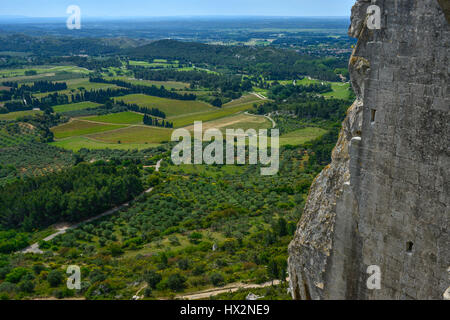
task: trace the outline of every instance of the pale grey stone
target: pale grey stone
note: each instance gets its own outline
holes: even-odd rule
[[[449,298],[450,234],[450,96],[448,57],[450,44],[449,12],[450,2],[442,0],[358,0],[352,10],[352,21],[349,34],[359,39],[349,64],[351,80],[357,99],[348,112],[337,144],[333,152],[331,165],[324,169],[314,181],[298,228],[289,248],[289,270],[291,291],[294,299],[438,299]],[[379,5],[382,11],[382,30],[368,30],[365,25],[366,11],[370,4]],[[369,290],[365,284],[369,276],[366,272],[369,265],[379,265],[382,274],[381,290]],[[372,110],[377,110],[372,122]]]

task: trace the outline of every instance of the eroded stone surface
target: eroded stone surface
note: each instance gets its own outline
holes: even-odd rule
[[[307,203],[296,233],[289,247],[289,272],[293,297],[297,299],[441,299],[450,284],[447,273],[450,262],[449,206],[450,170],[449,146],[450,128],[449,64],[450,28],[439,0],[358,0],[352,10],[352,22],[348,33],[359,38],[349,64],[352,85],[358,98],[349,111],[332,157],[332,162],[315,180],[311,188]],[[367,6],[375,4],[381,8],[382,16],[381,30],[368,30],[366,23]],[[366,272],[369,265],[378,265],[381,270],[381,290],[369,290],[365,284],[369,276]]]

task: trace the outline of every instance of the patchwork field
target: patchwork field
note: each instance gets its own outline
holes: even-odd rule
[[[155,144],[163,142],[167,142],[171,140],[172,129],[160,128],[156,127],[144,126],[131,126],[118,130],[112,131],[95,134],[88,136],[92,139],[97,140],[101,142],[112,143],[131,143],[138,144],[151,143]]]
[[[198,112],[209,111],[218,109],[214,107],[203,102],[195,101],[186,101],[170,99],[162,98],[140,94],[133,94],[115,98],[115,100],[122,100],[127,103],[136,104],[142,107],[153,108],[157,108],[165,113],[169,119],[174,116]]]
[[[132,66],[137,66],[151,68],[176,68],[180,67],[178,61],[168,62],[167,60],[163,59],[154,59],[153,62],[143,61],[136,61],[130,60],[129,63]]]
[[[79,136],[97,133],[107,131],[119,129],[125,127],[124,125],[104,124],[90,122],[86,121],[78,120],[74,120],[70,122],[51,129],[54,134],[56,139],[62,139],[75,136]]]
[[[340,99],[348,99],[350,95],[350,84],[348,83],[343,83],[331,82],[331,84],[333,91],[328,93],[324,93],[323,95],[324,97]]]
[[[322,83],[330,83],[333,91],[327,93],[321,94],[325,97],[329,98],[344,99],[348,99],[350,94],[350,85],[349,83],[337,82],[328,82],[319,80],[304,78],[301,80],[297,80],[296,83],[298,85],[304,85]]]
[[[71,150],[76,152],[83,148],[94,149],[110,149],[131,150],[138,149],[136,150],[146,149],[152,147],[158,146],[160,144],[135,144],[131,143],[127,144],[108,143],[97,141],[92,140],[86,137],[72,137],[64,140],[49,143],[52,145],[66,149]]]
[[[119,112],[121,113],[116,113],[98,116],[88,117],[82,118],[83,120],[87,120],[95,122],[100,122],[112,124],[142,124],[143,120],[143,115],[138,113],[132,112]]]
[[[21,117],[26,116],[38,114],[39,114],[43,113],[40,111],[30,110],[26,110],[28,111],[23,111],[13,112],[5,114],[0,114],[0,120],[15,120]]]
[[[76,151],[82,148],[101,149],[107,148],[118,149],[141,149],[151,147],[166,141],[170,141],[172,129],[153,127],[142,125],[143,115],[138,113],[128,111],[112,114],[75,118],[68,123],[52,128],[56,140],[53,145]],[[225,104],[220,109],[201,101],[184,101],[150,96],[142,94],[131,94],[114,99],[149,108],[157,108],[165,113],[169,121],[173,122],[175,128],[185,127],[192,131],[194,121],[203,121],[203,129],[218,128],[224,132],[227,128],[240,129],[267,129],[272,127],[271,122],[265,117],[247,114],[243,112],[253,109],[253,105],[263,103],[262,99],[253,94],[249,94]],[[82,88],[86,90],[104,89],[118,86],[109,84],[97,83],[90,83],[86,76],[87,70],[81,68],[68,66],[49,67],[33,68],[40,77],[67,73],[67,79],[53,80],[67,82],[68,89],[59,92],[68,94],[75,93]],[[140,80],[121,75],[108,77],[108,79],[118,79],[135,84],[151,86],[163,86],[168,89],[175,89],[179,92],[194,93],[200,95],[209,95],[209,91],[200,89],[196,91],[183,91],[190,84],[173,81],[152,81]],[[280,138],[281,144],[299,144],[323,134],[322,129],[312,128],[307,128],[286,134]],[[97,107],[101,104],[90,102],[53,106],[54,112],[61,113]],[[26,111],[0,115],[0,120],[16,119],[21,116],[39,113],[41,111]],[[13,69],[0,75],[5,77],[28,78],[34,76],[25,76],[26,69]],[[153,67],[157,65],[172,65],[166,61],[158,60],[151,63],[134,61],[134,65]],[[335,83],[336,92],[343,94],[345,85]],[[34,96],[41,97],[51,93],[41,93]],[[78,77],[72,76],[79,73]],[[194,67],[189,69],[198,69]]]
[[[241,98],[231,101],[226,104],[223,105],[224,108],[231,107],[244,104],[260,102],[262,100],[256,96],[252,94],[247,94],[249,95],[242,96]]]
[[[60,140],[53,143],[54,145],[73,150],[78,150],[84,147],[97,149],[106,148],[133,149],[141,149],[170,140],[173,129],[153,127],[142,125],[143,115],[138,113],[128,111],[98,116],[92,116],[73,119],[71,122],[52,128],[55,138]],[[191,125],[196,121],[204,121],[204,130],[215,127],[220,129],[233,128],[241,128],[245,130],[249,128],[259,129],[271,127],[271,123],[265,117],[246,114],[242,112],[252,108],[253,103],[220,108],[209,107],[208,105],[201,103],[202,109],[206,106],[208,111],[197,112],[175,116],[170,119],[179,127]],[[167,105],[170,103],[185,102],[174,100],[156,98]],[[61,110],[74,105],[64,105],[57,108]]]
[[[82,102],[78,103],[70,104],[54,106],[53,109],[56,113],[60,113],[72,111],[81,110],[89,108],[95,108],[99,106],[100,106],[100,104],[92,102]]]
[[[189,83],[178,82],[174,81],[162,81],[144,80],[140,80],[127,77],[106,77],[107,80],[118,80],[125,81],[134,85],[149,86],[155,86],[159,87],[163,86],[168,90],[172,89],[181,90],[179,89],[184,89],[189,87]]]
[[[220,129],[224,134],[226,129],[241,129],[246,130],[251,128],[256,130],[263,129],[267,129],[272,127],[271,122],[266,118],[262,116],[258,116],[240,113],[242,114],[226,117],[216,120],[205,122],[202,125],[203,131],[213,128]],[[185,128],[192,131],[194,130],[194,125]]]
[[[192,114],[183,115],[176,117],[172,117],[171,120],[174,124],[174,127],[183,127],[191,125],[196,121],[210,121],[218,119],[229,116],[246,111],[253,109],[253,103],[249,103],[251,104],[247,104],[230,107],[224,108],[215,108],[215,110],[208,112],[204,112]]]
[[[89,82],[89,79],[83,78],[81,79],[74,79],[67,81],[68,89],[75,89],[83,88],[86,90],[96,90],[100,89],[117,88],[118,86],[113,84],[101,83]]]
[[[113,88],[118,88],[118,86],[113,84],[95,83],[89,82],[89,80],[85,78],[81,79],[73,79],[62,81],[67,83],[68,89],[66,90],[61,90],[57,92],[60,94],[64,94],[69,95],[78,93],[82,89],[89,91],[91,90],[95,90]],[[55,90],[54,92],[36,93],[33,95],[37,98],[41,98],[47,96],[56,92]]]
[[[50,73],[67,72],[84,74],[88,74],[89,70],[82,68],[74,66],[34,66],[36,67],[28,68],[8,69],[4,69],[0,70],[0,78],[9,78],[25,76],[27,71],[35,71],[37,76],[38,75],[46,74]],[[6,80],[1,79],[5,82]]]
[[[311,140],[317,138],[326,133],[326,130],[320,128],[314,127],[309,127],[297,130],[296,130],[280,136],[280,146],[287,145],[299,145]]]

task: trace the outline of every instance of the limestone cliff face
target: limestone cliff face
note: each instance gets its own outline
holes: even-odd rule
[[[450,101],[449,70],[450,30],[448,20],[448,2],[439,0],[358,0],[353,8],[349,34],[359,39],[349,63],[351,80],[357,99],[349,110],[332,157],[332,163],[322,171],[312,184],[306,206],[296,233],[289,247],[289,271],[292,294],[295,299],[442,299],[450,283],[447,271],[450,265],[450,156]],[[367,286],[367,268],[372,265],[379,266],[381,273],[381,289],[370,290]],[[374,4],[381,8],[381,29],[368,29],[367,7]]]

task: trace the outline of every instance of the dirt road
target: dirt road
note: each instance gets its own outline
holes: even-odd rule
[[[280,285],[280,280],[276,280],[272,282],[268,282],[260,284],[253,284],[235,283],[222,287],[218,287],[185,295],[176,296],[177,299],[188,300],[194,300],[203,299],[215,296],[222,293],[235,292],[241,289],[251,289],[255,288],[255,289],[267,287],[274,285]]]

